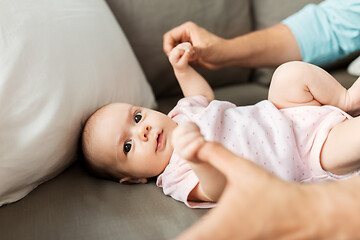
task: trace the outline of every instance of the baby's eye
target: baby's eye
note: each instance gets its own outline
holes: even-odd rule
[[[128,142],[125,142],[123,149],[125,154],[128,154],[126,153],[130,152],[132,145],[131,141],[126,141]]]
[[[140,113],[136,113],[134,117],[134,119],[136,123],[140,122],[140,121],[142,118],[142,114]]]

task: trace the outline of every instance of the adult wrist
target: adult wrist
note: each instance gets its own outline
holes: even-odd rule
[[[240,67],[257,67],[262,62],[258,62],[257,54],[261,54],[261,49],[253,39],[251,39],[253,33],[249,33],[251,34],[246,34],[241,36],[230,39],[225,40],[220,52],[222,53],[220,59],[222,59],[221,66],[224,67],[233,67],[231,66]]]
[[[357,239],[360,237],[359,230],[360,225],[357,220],[359,211],[358,194],[353,194],[354,189],[348,188],[353,185],[345,182],[332,182],[316,184],[304,185],[302,187],[305,193],[304,201],[305,200],[304,208],[308,209],[308,215],[305,219],[304,229],[312,229],[312,235],[310,235],[306,238],[323,239]]]
[[[356,191],[360,185],[359,176],[343,181],[333,182],[329,182],[325,184],[316,184],[311,187],[315,189],[313,192],[317,193],[318,201],[314,200],[317,204],[317,210],[315,214],[317,214],[319,222],[317,223],[321,231],[319,234],[319,239],[360,239],[360,233],[359,229],[360,227],[358,214],[360,210],[360,195],[359,191]]]
[[[235,66],[239,66],[239,61],[241,61],[242,57],[242,51],[241,46],[239,46],[237,38],[232,38],[234,39],[223,39],[220,46],[218,46],[218,55],[217,53],[218,60],[217,64],[218,68],[230,67]]]
[[[305,185],[293,183],[282,183],[283,187],[278,188],[272,194],[276,194],[280,196],[276,198],[273,196],[274,202],[268,205],[272,208],[270,216],[272,216],[264,227],[263,235],[268,239],[321,239],[320,237],[323,230],[322,215],[319,215],[317,207],[318,203],[316,197],[317,193],[314,191],[317,189],[307,188]]]

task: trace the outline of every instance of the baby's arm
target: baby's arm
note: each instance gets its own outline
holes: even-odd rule
[[[337,107],[353,115],[358,115],[360,112],[360,81],[356,81],[348,91],[334,78],[324,70],[314,65],[302,62],[289,62],[280,66],[274,73],[270,87],[268,99],[279,109],[284,108],[307,105],[309,106],[332,105]]]
[[[169,54],[169,60],[173,67],[175,75],[179,83],[183,93],[185,97],[189,97],[199,95],[204,96],[210,103],[214,98],[214,93],[207,81],[197,72],[188,64],[189,59],[193,51],[194,51],[192,45],[189,43],[181,43],[174,48]]]
[[[221,195],[224,189],[226,184],[226,180],[223,174],[207,162],[201,161],[199,160],[197,155],[199,151],[206,143],[203,137],[200,132],[200,130],[196,124],[190,122],[186,122],[179,125],[174,131],[172,137],[172,143],[175,149],[175,152],[188,161],[192,169],[195,173],[199,179],[199,183],[191,192],[187,200],[196,201],[202,201],[217,202]]]

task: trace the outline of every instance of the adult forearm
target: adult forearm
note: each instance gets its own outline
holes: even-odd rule
[[[281,182],[269,184],[264,183],[266,190],[255,198],[250,196],[251,201],[247,201],[246,197],[238,194],[242,192],[232,186],[228,188],[216,209],[214,209],[205,217],[181,235],[178,239],[299,239],[332,239],[336,240],[343,239],[360,239],[360,222],[359,218],[360,204],[360,199],[359,188],[360,176],[356,179],[340,183],[305,185],[297,185],[295,186],[291,184],[286,187]]]
[[[308,190],[311,192],[316,192],[319,199],[313,199],[312,203],[317,202],[317,209],[313,212],[320,217],[316,218],[319,222],[318,235],[320,239],[360,239],[360,218],[359,214],[360,210],[360,175],[351,179],[344,181],[329,183],[323,185],[310,185]]]
[[[285,62],[296,60],[302,60],[300,49],[294,36],[288,27],[282,23],[269,28],[249,33],[232,39],[226,40],[222,50],[219,51],[223,53],[223,61],[222,66],[258,67],[278,66]]]
[[[293,188],[287,191],[296,191],[293,195],[298,195],[298,199],[293,199],[293,204],[284,202],[282,203],[284,207],[286,206],[290,207],[287,212],[283,217],[277,215],[269,226],[268,232],[264,234],[268,239],[343,239],[360,239],[360,219],[359,215],[360,209],[360,194],[358,190],[360,186],[360,177],[342,182],[337,182],[318,184],[298,185],[299,189]]]
[[[241,158],[235,155],[217,143],[209,143],[199,150],[199,158],[211,164],[225,175],[228,182],[216,208],[210,211],[208,215],[202,219],[181,235],[178,239],[360,239],[360,219],[359,215],[360,209],[360,176],[355,177],[344,181],[313,184],[307,184],[291,183],[283,181],[251,162]]]

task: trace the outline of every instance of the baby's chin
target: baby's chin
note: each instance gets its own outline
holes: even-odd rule
[[[165,161],[166,165],[165,163],[163,167],[156,176],[158,176],[164,172],[170,161],[170,159],[168,159],[169,160]]]

